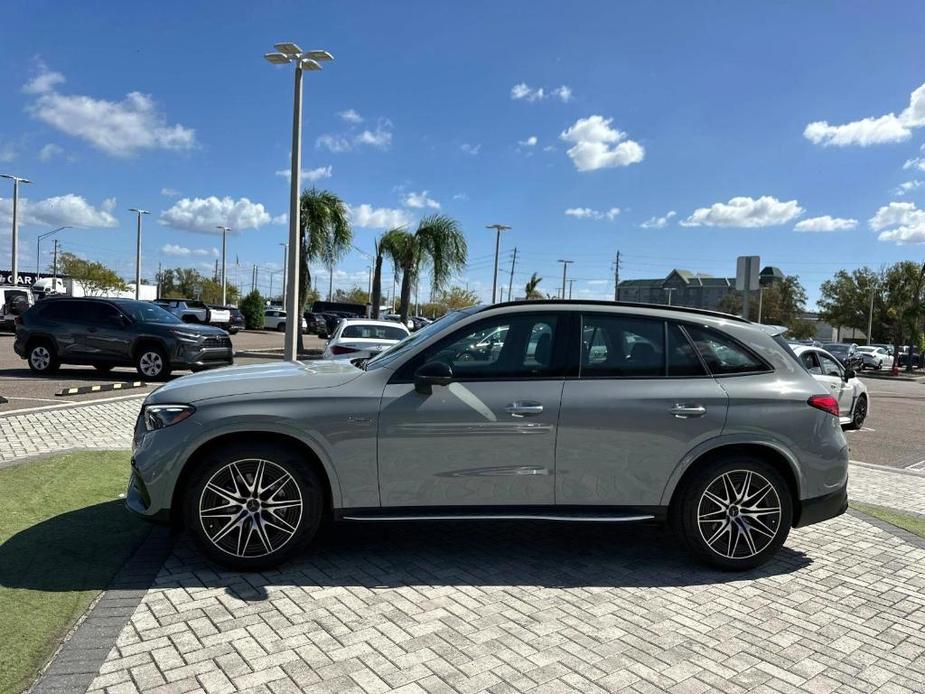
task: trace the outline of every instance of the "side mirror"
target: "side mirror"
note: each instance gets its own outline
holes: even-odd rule
[[[856,373],[854,369],[849,367],[845,369],[843,377],[846,382],[856,376]]]
[[[451,367],[447,363],[436,361],[432,361],[424,364],[415,371],[414,378],[414,383],[415,391],[422,394],[431,394],[433,385],[445,386],[450,384],[453,379],[453,375]]]

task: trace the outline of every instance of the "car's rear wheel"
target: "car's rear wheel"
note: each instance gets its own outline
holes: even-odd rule
[[[855,405],[852,414],[852,420],[848,427],[853,430],[861,429],[866,419],[868,408],[867,399],[865,395],[860,395]]]
[[[56,350],[53,344],[44,340],[34,342],[30,345],[27,360],[31,371],[38,374],[47,374],[54,373],[60,366]]]
[[[321,522],[325,499],[319,477],[296,450],[284,444],[229,444],[210,454],[189,486],[184,503],[186,525],[199,547],[210,559],[238,570],[255,570],[278,564],[302,550],[313,538]]]
[[[285,332],[286,328],[286,324],[282,322],[277,324],[276,329],[277,332]]]
[[[137,353],[136,358],[136,368],[140,376],[146,380],[161,380],[169,376],[171,368],[168,360],[164,351],[159,347],[151,345],[142,347]]]
[[[678,502],[672,508],[673,525],[688,550],[701,561],[725,570],[747,570],[765,563],[780,549],[787,537],[792,524],[793,504],[787,484],[774,467],[760,459],[747,456],[736,456],[713,462],[697,471],[681,491]]]

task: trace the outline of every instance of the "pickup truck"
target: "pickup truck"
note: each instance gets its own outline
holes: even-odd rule
[[[230,324],[231,320],[230,310],[223,308],[211,308],[201,301],[185,299],[161,299],[154,302],[187,323],[206,323],[221,326]]]

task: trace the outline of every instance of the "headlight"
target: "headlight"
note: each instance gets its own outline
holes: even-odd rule
[[[149,405],[144,407],[143,414],[144,425],[146,431],[152,431],[171,426],[180,422],[192,415],[195,411],[195,407],[188,405]]]
[[[180,340],[192,342],[197,342],[200,337],[199,333],[189,332],[179,329],[173,329],[169,331],[176,337]]]

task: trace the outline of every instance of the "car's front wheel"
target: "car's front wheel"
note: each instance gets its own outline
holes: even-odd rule
[[[861,395],[855,404],[852,414],[852,419],[851,424],[847,425],[849,429],[857,430],[862,428],[867,416],[868,406],[866,395]]]
[[[165,353],[161,348],[152,345],[143,347],[137,352],[136,359],[136,368],[140,376],[146,380],[161,380],[167,378],[171,369],[170,365]]]
[[[268,444],[231,444],[212,452],[200,467],[186,494],[184,511],[187,527],[200,548],[210,559],[238,570],[256,570],[280,563],[303,549],[314,536],[320,524],[324,505],[321,481],[297,450],[284,445]]]
[[[29,348],[28,356],[27,360],[31,371],[38,374],[49,374],[54,372],[59,368],[60,364],[55,347],[49,342],[43,340],[34,342]]]
[[[793,504],[787,484],[775,468],[761,459],[744,456],[735,456],[712,463],[695,472],[686,485],[672,511],[673,524],[682,541],[693,555],[704,562],[725,570],[747,570],[765,563],[781,548],[789,533],[793,516]]]

